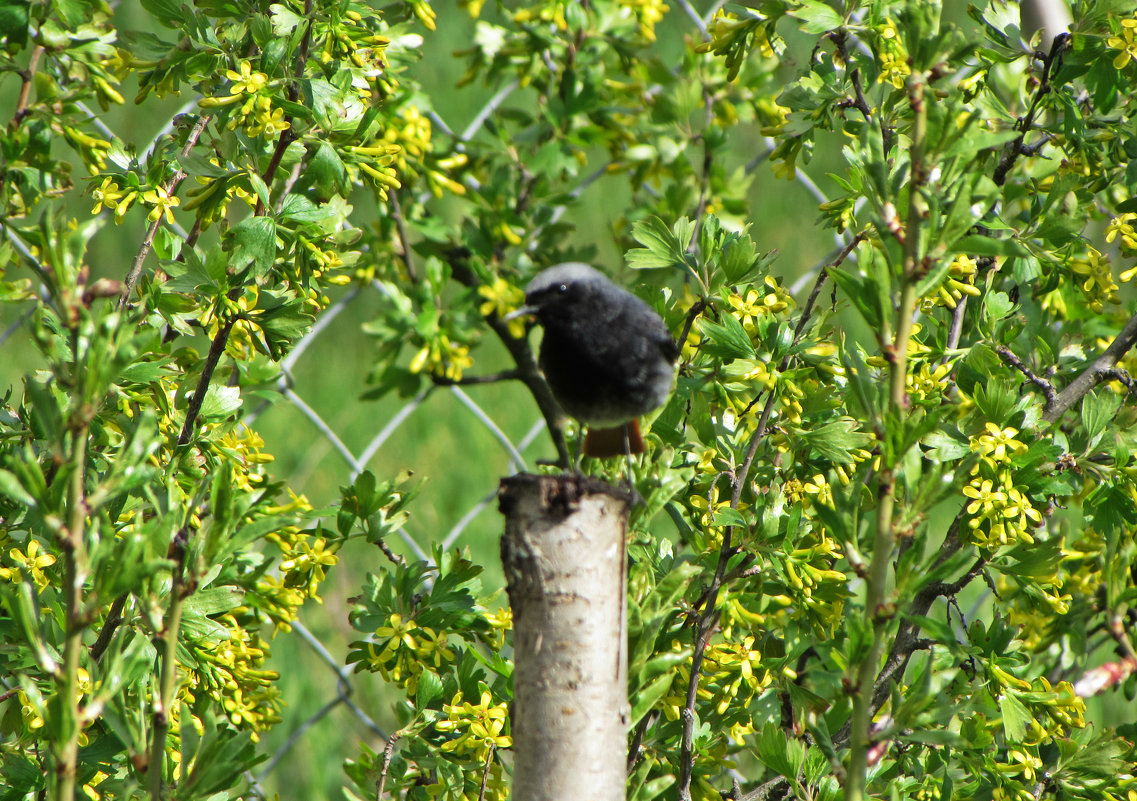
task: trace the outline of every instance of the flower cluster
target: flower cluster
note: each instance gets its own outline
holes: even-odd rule
[[[888,82],[898,89],[903,89],[907,78],[911,71],[908,62],[908,55],[894,23],[890,20],[884,24],[877,27],[878,38],[880,73],[878,77],[878,83]]]
[[[922,300],[925,307],[942,306],[955,309],[964,296],[977,297],[981,295],[981,291],[975,284],[979,261],[964,254],[959,254],[953,259],[943,282]]]
[[[511,284],[501,276],[496,276],[492,284],[479,286],[478,294],[486,300],[479,306],[479,311],[484,317],[496,316],[499,320],[521,306],[524,301],[524,292],[519,288]],[[514,318],[508,322],[509,331],[512,336],[519,339],[525,336],[526,320],[519,318]]]
[[[446,717],[435,722],[434,726],[439,731],[453,733],[456,737],[443,743],[440,750],[457,754],[472,753],[477,761],[484,763],[491,749],[508,748],[512,746],[512,739],[508,732],[508,707],[506,703],[494,703],[490,689],[483,687],[478,703],[474,704],[463,700],[462,691],[456,693],[449,704],[442,706]]]
[[[447,645],[447,633],[434,631],[431,627],[421,627],[412,619],[406,619],[398,612],[390,614],[387,624],[376,629],[372,642],[355,644],[363,645],[366,655],[357,670],[363,667],[378,672],[386,679],[404,687],[407,693],[412,695],[416,692],[419,679],[427,664],[437,669],[455,661],[455,651]]]
[[[425,372],[454,381],[460,380],[464,370],[473,365],[473,360],[469,353],[469,345],[452,342],[448,336],[440,333],[421,347],[409,364],[409,370],[413,373]]]
[[[640,36],[647,42],[652,42],[656,41],[655,28],[656,24],[662,20],[664,16],[670,9],[662,0],[618,0],[618,5],[635,17]]]
[[[216,621],[226,629],[228,637],[214,644],[199,642],[192,644],[191,649],[196,664],[190,685],[185,691],[192,696],[195,690],[201,690],[221,704],[234,727],[250,729],[255,741],[260,733],[281,720],[279,692],[272,684],[279,678],[279,673],[262,667],[269,656],[268,646],[259,636],[238,623],[231,613]]]
[[[0,566],[0,580],[18,583],[26,578],[30,579],[38,592],[43,592],[51,582],[44,569],[53,566],[56,562],[56,558],[53,554],[40,551],[40,543],[34,539],[29,539],[23,550],[15,547],[11,548],[8,553],[8,561],[11,566]]]
[[[1100,313],[1104,307],[1104,303],[1118,303],[1118,286],[1112,276],[1109,256],[1088,245],[1086,252],[1070,258],[1067,263],[1072,272],[1076,275],[1082,292],[1093,310]]]
[[[980,457],[972,472],[972,477],[962,491],[971,501],[966,508],[969,517],[968,526],[973,543],[992,550],[1019,542],[1034,543],[1031,530],[1041,523],[1041,515],[1033,506],[1030,499],[1015,486],[1011,463],[1014,456],[1026,450],[1026,444],[1016,438],[1018,430],[1014,428],[1001,428],[993,423],[987,422],[983,432],[971,438],[970,449]]]

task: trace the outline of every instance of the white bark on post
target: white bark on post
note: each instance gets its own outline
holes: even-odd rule
[[[499,504],[507,519],[501,549],[513,617],[514,659],[514,696],[511,714],[514,760],[512,801],[624,801],[628,726],[625,576],[625,533],[630,497],[607,484],[577,475],[541,476],[522,474],[503,480]]]

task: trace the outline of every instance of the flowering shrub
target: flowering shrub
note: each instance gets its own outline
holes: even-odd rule
[[[482,586],[482,556],[435,549],[429,560],[405,561],[383,541],[405,521],[413,487],[405,476],[356,476],[332,510],[317,510],[270,475],[273,446],[240,421],[252,402],[276,387],[284,357],[345,285],[375,292],[373,395],[508,378],[537,400],[562,465],[570,450],[520,319],[505,320],[539,268],[598,254],[561,216],[600,181],[627,280],[662,313],[682,347],[674,396],[646,426],[648,450],[630,476],[642,498],[629,527],[629,798],[1126,798],[1137,793],[1133,724],[1116,725],[1093,695],[1133,692],[1137,474],[1133,453],[1133,280],[1137,251],[1132,87],[1137,19],[1124,3],[1074,2],[1073,25],[1048,44],[1000,0],[952,17],[936,3],[781,0],[715,9],[643,0],[486,4],[470,0],[442,18],[423,0],[374,8],[359,2],[144,4],[155,29],[126,36],[103,3],[80,2],[4,7],[0,73],[16,103],[0,138],[0,297],[18,311],[41,364],[0,400],[0,785],[6,798],[238,798],[262,736],[284,714],[267,657],[355,537],[377,545],[384,556],[351,599],[349,665],[388,684],[398,728],[381,750],[343,743],[350,798],[504,798],[510,795],[510,615],[497,588]],[[462,83],[517,97],[462,134],[432,113],[452,88],[417,84],[409,65],[436,56],[436,26],[465,30]],[[763,249],[770,222],[753,213],[756,196],[780,193],[785,178],[816,189],[817,220],[776,221],[835,247],[805,274]],[[102,121],[130,85],[141,110],[183,105],[157,142],[139,142]],[[126,233],[137,258],[109,269],[87,255],[90,238],[102,229]],[[585,461],[585,470],[621,481],[624,464]],[[819,162],[831,173],[819,187],[809,175]]]

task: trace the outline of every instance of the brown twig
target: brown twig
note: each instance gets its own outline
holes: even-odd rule
[[[393,755],[395,744],[401,738],[401,733],[394,733],[388,739],[383,752],[383,761],[380,775],[377,781],[375,801],[381,801],[385,789],[385,785]]]
[[[9,124],[9,130],[14,130],[20,125],[28,113],[28,103],[30,92],[38,66],[38,62],[44,51],[44,46],[36,44],[32,49],[27,68],[19,73],[21,80],[21,84],[17,98],[14,114]]]
[[[1031,383],[1037,386],[1045,395],[1048,409],[1058,402],[1059,395],[1050,381],[1036,374],[1029,368],[1007,347],[999,344],[995,349],[997,354],[1009,365],[1020,372]]]
[[[496,747],[491,743],[487,751],[486,761],[481,780],[478,798],[478,801],[484,801],[488,783],[493,756]]]
[[[641,747],[646,731],[652,720],[652,714],[648,711],[640,720],[633,731],[633,735],[630,741],[627,757],[627,773],[630,775],[635,766],[638,761]]]
[[[143,264],[150,251],[157,232],[162,223],[164,214],[160,213],[151,223],[134,257],[124,282],[118,305],[119,310],[126,306],[141,275]],[[191,130],[180,152],[181,157],[188,156],[211,119],[210,115],[202,115]],[[186,172],[179,167],[162,188],[166,196],[172,196],[186,176]]]
[[[1054,423],[1103,379],[1109,377],[1119,361],[1137,342],[1137,314],[1130,318],[1114,340],[1103,353],[1058,394],[1057,398],[1051,402],[1048,398],[1047,408],[1042,418],[1045,422]]]
[[[854,92],[854,96],[853,107],[862,113],[866,121],[872,120],[872,111],[864,96],[862,82],[859,68],[852,70],[850,77]]]
[[[406,225],[397,191],[393,190],[389,193],[393,215],[402,249],[402,258],[411,282],[415,284],[419,282]]]
[[[517,338],[510,332],[508,323],[492,313],[485,318],[487,323],[508,350],[516,365],[517,379],[523,383],[533,396],[549,430],[558,454],[559,464],[567,470],[573,462],[560,424],[561,411],[541,373],[531,347],[526,338]],[[467,262],[469,252],[461,248],[455,248],[444,255],[450,265],[455,280],[467,287],[475,289],[482,284]]]
[[[215,369],[225,349],[229,335],[237,318],[233,315],[224,322],[213,339],[200,376],[192,396],[189,399],[186,416],[178,440],[178,446],[187,446],[192,436],[196,421],[209,388]],[[228,293],[232,300],[235,293],[239,295],[241,287],[236,287]]]
[[[407,563],[404,557],[398,554],[394,553],[386,543],[384,539],[379,539],[375,541],[376,545],[387,558],[394,564],[401,567],[405,567]]]
[[[1032,130],[1037,112],[1042,100],[1051,90],[1050,80],[1055,66],[1061,63],[1061,57],[1071,37],[1067,32],[1055,37],[1050,52],[1042,58],[1043,66],[1041,79],[1026,113],[1016,121],[1015,126],[1021,133],[1005,148],[992,176],[996,185],[1003,186],[1010,170],[1020,155],[1035,155],[1043,142],[1028,147],[1024,145],[1025,136]]]
[[[521,372],[517,369],[507,369],[495,373],[478,376],[464,376],[458,379],[453,379],[445,376],[432,374],[430,378],[436,386],[460,386],[497,383],[512,380],[521,380]]]
[[[109,644],[118,626],[123,620],[122,613],[129,595],[125,593],[120,595],[113,601],[106,618],[94,644],[90,647],[90,655],[93,661],[98,663]]]

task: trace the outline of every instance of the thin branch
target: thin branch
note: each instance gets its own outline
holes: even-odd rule
[[[410,281],[415,284],[419,282],[406,225],[398,195],[398,191],[392,190],[389,194],[392,208],[393,216],[400,241],[403,261]]]
[[[1053,73],[1057,71],[1056,66],[1061,63],[1061,56],[1070,40],[1068,32],[1055,37],[1050,51],[1043,59],[1043,69],[1040,81],[1026,114],[1017,120],[1016,125],[1020,132],[1017,138],[1007,145],[992,176],[996,185],[1003,186],[1010,170],[1020,155],[1036,155],[1040,143],[1029,147],[1024,146],[1025,136],[1032,130],[1037,113],[1042,100],[1051,90],[1050,80]]]
[[[385,785],[393,755],[395,745],[401,736],[401,733],[394,733],[387,741],[383,753],[383,761],[380,775],[377,782],[376,795],[376,801],[381,801],[385,790]]]
[[[652,714],[649,712],[644,715],[637,724],[634,730],[629,744],[626,771],[630,775],[638,761],[644,736],[649,725],[652,720]]]
[[[463,376],[457,379],[450,378],[446,376],[431,374],[430,378],[435,385],[444,387],[489,384],[513,380],[522,380],[521,372],[515,368],[505,370],[495,373],[477,376]]]
[[[123,621],[122,613],[129,594],[125,593],[116,597],[112,604],[95,642],[90,649],[90,655],[93,661],[98,663],[109,644],[119,624]]]
[[[872,116],[872,112],[864,96],[862,82],[859,68],[853,70],[850,77],[854,90],[854,98],[853,107],[862,113],[866,121],[871,120]]]
[[[1007,347],[999,344],[995,349],[997,353],[1006,363],[1020,372],[1031,383],[1035,384],[1045,395],[1048,409],[1058,402],[1059,396],[1052,383],[1048,380],[1039,376],[1032,371]]]
[[[1042,418],[1046,423],[1053,423],[1060,419],[1064,413],[1081,400],[1099,381],[1108,376],[1122,358],[1137,342],[1137,314],[1130,318],[1109,347],[1080,374],[1052,401],[1048,400],[1047,407]]]
[[[124,282],[118,305],[119,310],[126,306],[141,275],[143,264],[150,251],[157,232],[162,223],[164,215],[160,213],[151,223],[134,257]],[[210,115],[202,115],[191,130],[179,155],[185,157],[189,155],[211,119]],[[179,167],[162,188],[166,196],[172,196],[186,176],[185,171]]]
[[[484,319],[509,352],[517,367],[518,379],[524,384],[533,396],[546,423],[557,450],[560,465],[567,470],[572,463],[572,459],[560,424],[561,411],[540,371],[532,350],[526,338],[517,338],[510,332],[508,323],[492,313]],[[469,253],[462,249],[453,249],[447,256],[454,278],[463,285],[475,289],[480,285],[479,279],[467,263]]]
[[[959,298],[951,313],[951,320],[945,346],[945,351],[951,351],[957,348],[962,334],[962,328],[967,306],[967,296]]]
[[[835,258],[832,263],[822,268],[804,305],[794,332],[794,344],[798,343],[810,318],[817,299],[828,277],[829,271],[838,267],[844,262],[855,248],[864,240],[866,235],[862,232],[857,234],[839,253]],[[778,369],[784,371],[788,366],[788,355]]]
[[[479,791],[478,801],[484,801],[491,769],[493,756],[496,747],[491,743],[488,749]]]
[[[202,371],[193,394],[189,399],[186,415],[178,441],[179,446],[186,446],[191,440],[196,422],[210,385],[215,369],[223,354],[230,334],[237,317],[233,315],[226,320],[212,340]],[[228,295],[234,300],[234,293],[239,293],[242,287],[235,287]]]
[[[17,98],[14,115],[9,124],[9,130],[13,130],[19,126],[28,113],[28,103],[31,87],[34,82],[34,77],[38,66],[38,62],[44,51],[44,47],[38,44],[33,47],[27,68],[19,73],[21,80],[21,84]]]

